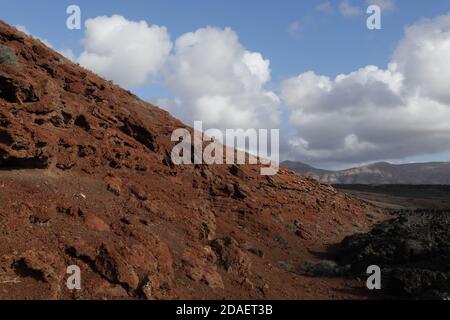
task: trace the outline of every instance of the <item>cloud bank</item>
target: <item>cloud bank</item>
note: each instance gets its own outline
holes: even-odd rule
[[[166,27],[154,25],[150,26],[144,21],[136,22],[128,20],[121,16],[114,15],[110,17],[98,17],[85,21],[85,36],[82,42],[84,51],[77,60],[80,64],[117,83],[128,88],[139,86],[144,84],[155,75],[159,75],[175,97],[158,101],[162,106],[168,109],[176,116],[189,123],[195,120],[203,120],[205,127],[224,128],[271,128],[279,124],[279,99],[276,94],[264,88],[270,79],[270,62],[259,53],[246,50],[240,42],[236,33],[228,28],[223,29],[211,27],[203,28],[181,35],[175,42],[174,47]]]
[[[271,74],[270,61],[260,53],[249,50],[241,43],[236,33],[229,28],[206,27],[181,35],[173,44],[165,27],[127,20],[121,16],[99,17],[87,21],[83,43],[84,50],[78,59],[81,64],[126,87],[143,85],[155,76],[162,80],[173,96],[168,99],[160,99],[159,104],[187,123],[202,119],[205,128],[282,128],[285,157],[324,166],[356,164],[380,160],[395,160],[450,151],[450,65],[447,61],[450,56],[450,14],[419,22],[407,28],[404,36],[394,51],[387,67],[369,65],[349,73],[332,78],[309,71],[284,80],[277,91],[270,90]],[[288,120],[281,122],[283,113]],[[384,1],[386,8],[392,2]]]
[[[283,101],[289,108],[289,120],[297,134],[289,140],[290,157],[323,164],[331,162],[354,163],[388,159],[398,159],[411,156],[436,153],[450,150],[450,65],[446,62],[450,56],[450,14],[430,20],[425,20],[407,28],[404,37],[397,47],[388,67],[384,69],[374,66],[367,66],[348,74],[338,76],[334,79],[310,71],[286,80],[282,84],[281,94]]]

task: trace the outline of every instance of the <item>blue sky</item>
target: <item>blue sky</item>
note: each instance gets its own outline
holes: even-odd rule
[[[55,48],[62,49],[70,48],[78,56],[84,49],[81,42],[86,30],[68,30],[65,26],[67,15],[65,11],[68,5],[75,4],[81,7],[83,21],[100,16],[120,15],[131,21],[145,20],[150,24],[167,27],[173,42],[182,35],[209,26],[221,28],[229,27],[239,36],[239,41],[247,50],[260,53],[265,59],[270,60],[271,80],[265,84],[267,89],[278,93],[281,85],[285,80],[311,70],[316,74],[333,78],[339,74],[347,74],[369,65],[375,65],[383,69],[387,67],[397,46],[404,36],[405,27],[416,23],[424,18],[433,18],[450,12],[450,1],[444,0],[422,1],[392,0],[396,8],[382,13],[382,30],[370,31],[366,28],[367,15],[345,16],[338,9],[342,1],[330,1],[332,10],[328,12],[317,10],[318,5],[327,1],[294,0],[268,1],[264,0],[228,1],[197,0],[185,1],[164,0],[126,1],[122,0],[72,1],[43,0],[39,1],[24,0],[6,1],[1,0],[0,18],[11,25],[23,25],[34,35],[48,40]],[[132,89],[144,99],[173,98],[174,94],[170,88],[161,81],[149,81],[144,85]],[[432,153],[394,155],[372,160],[391,160],[395,161],[448,159],[448,150],[433,151]],[[310,160],[314,164],[331,167],[339,167],[372,161],[363,157],[333,161],[313,156]],[[286,135],[296,131],[295,127],[288,125],[290,114],[283,110],[282,114],[281,127],[285,127]],[[352,0],[350,4],[365,11],[367,4],[365,0]]]
[[[57,48],[71,48],[76,52],[81,51],[80,43],[84,31],[68,30],[65,26],[67,16],[66,7],[74,3],[81,7],[83,20],[97,16],[119,14],[130,20],[145,20],[149,23],[166,26],[174,39],[184,33],[206,26],[229,27],[236,31],[246,48],[263,53],[265,58],[270,59],[273,79],[282,79],[309,70],[314,70],[321,74],[332,76],[342,73],[346,73],[368,64],[386,65],[396,44],[403,35],[404,27],[424,18],[431,18],[450,11],[450,0],[433,0],[433,5],[428,1],[397,0],[395,11],[383,16],[383,30],[370,32],[365,27],[366,15],[354,18],[345,18],[337,13],[329,14],[321,14],[315,8],[322,2],[315,0],[287,0],[275,1],[253,0],[240,1],[234,0],[193,0],[189,1],[173,0],[108,0],[86,1],[23,0],[7,1],[1,0],[2,8],[0,18],[10,24],[26,26],[31,33],[49,40]],[[298,36],[293,36],[289,31],[290,24],[298,20],[302,27]],[[145,97],[158,96],[159,92],[150,86],[138,92]],[[355,1],[352,4],[367,7],[364,0]],[[330,1],[336,7],[340,1]]]

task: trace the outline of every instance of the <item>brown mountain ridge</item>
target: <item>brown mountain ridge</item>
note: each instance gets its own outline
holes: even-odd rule
[[[295,172],[309,176],[323,183],[334,184],[358,184],[381,185],[389,185],[393,184],[402,185],[450,185],[450,162],[435,162],[421,163],[393,164],[385,162],[380,162],[344,170],[334,171],[324,170],[315,168],[300,162],[285,161],[281,165]]]
[[[173,130],[186,126],[162,110],[71,62],[36,40],[0,21],[0,299],[283,299],[360,297],[346,288],[362,285],[341,279],[308,278],[297,270],[304,261],[317,259],[313,252],[322,252],[348,234],[369,229],[367,214],[372,215],[372,207],[313,180],[282,169],[273,177],[261,176],[257,166],[216,165],[174,166],[169,158],[174,144],[170,139]],[[71,291],[66,286],[66,267],[74,264],[81,268],[82,289]]]

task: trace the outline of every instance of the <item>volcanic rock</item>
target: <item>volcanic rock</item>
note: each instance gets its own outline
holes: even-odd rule
[[[376,265],[382,269],[382,291],[385,295],[402,299],[448,299],[450,295],[450,218],[448,210],[441,211],[437,210],[417,210],[415,211],[403,211],[394,213],[397,217],[389,221],[384,222],[377,226],[370,232],[366,234],[356,234],[346,238],[340,245],[337,260],[340,264],[350,264],[352,273],[357,276],[365,274],[367,266]]]
[[[174,165],[169,158],[175,144],[171,139],[172,132],[179,128],[191,129],[166,112],[71,62],[39,41],[23,34],[0,21],[0,274],[14,275],[19,280],[0,284],[0,298],[19,299],[253,299],[269,298],[290,299],[309,297],[304,290],[308,278],[286,272],[277,262],[287,261],[292,265],[314,258],[308,249],[323,250],[330,244],[339,242],[346,234],[337,236],[332,231],[338,226],[334,217],[349,231],[355,222],[366,225],[368,205],[282,168],[275,177],[261,177],[259,165]],[[66,267],[75,264],[81,269],[82,290],[72,291],[66,287]],[[300,237],[286,230],[286,225],[275,220],[277,216],[284,221],[302,221]],[[315,287],[315,297],[326,298],[330,290],[324,281]],[[244,248],[256,248],[265,254],[252,255]]]

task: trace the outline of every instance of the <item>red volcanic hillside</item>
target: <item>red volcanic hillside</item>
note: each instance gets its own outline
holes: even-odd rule
[[[174,166],[169,156],[174,144],[170,139],[173,130],[185,126],[169,114],[73,63],[38,42],[0,21],[0,299],[34,298],[49,299],[93,299],[262,298],[329,298],[352,294],[332,290],[345,285],[344,280],[312,279],[297,273],[298,266],[306,259],[315,259],[311,252],[320,251],[355,231],[355,224],[363,231],[368,225],[366,213],[372,208],[329,187],[282,169],[273,177],[261,176],[257,166],[216,165]],[[77,264],[81,269],[82,290],[69,291],[66,285],[66,267]]]

